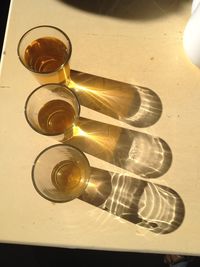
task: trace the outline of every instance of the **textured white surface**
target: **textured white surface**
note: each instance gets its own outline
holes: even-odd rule
[[[56,246],[120,250],[189,254],[200,254],[199,224],[200,216],[199,192],[200,188],[199,172],[200,144],[199,131],[200,127],[199,114],[200,87],[199,70],[192,65],[187,59],[182,48],[182,33],[190,15],[191,3],[183,2],[177,11],[162,12],[155,18],[128,19],[99,15],[79,9],[57,0],[30,1],[14,0],[12,2],[4,49],[1,73],[0,102],[0,146],[1,150],[0,171],[0,241],[28,244],[44,244]],[[24,117],[24,103],[29,93],[38,85],[30,73],[25,70],[18,60],[16,51],[18,40],[25,31],[34,26],[43,24],[54,25],[62,29],[70,36],[73,46],[73,51],[70,65],[74,69],[130,83],[148,87],[157,93],[161,99],[163,106],[163,113],[161,118],[154,126],[141,130],[161,137],[170,145],[173,155],[173,161],[170,170],[163,176],[153,182],[166,185],[174,189],[181,197],[185,205],[186,213],[183,223],[175,232],[165,235],[157,235],[116,217],[78,200],[63,204],[53,204],[40,197],[35,191],[32,185],[30,174],[32,163],[40,151],[50,145],[57,143],[53,139],[37,134],[26,124]],[[113,167],[94,158],[89,155],[90,165],[112,170]],[[83,108],[82,115],[101,120],[97,115]],[[103,116],[106,122],[119,123]]]
[[[183,39],[184,49],[188,57],[191,61],[191,62],[199,67],[200,67],[200,37],[199,33],[200,21],[200,8],[199,1],[194,1],[193,4],[192,8],[192,12],[191,16],[188,21],[185,29]]]
[[[193,13],[199,4],[200,2],[200,0],[193,0],[192,5],[192,13]]]

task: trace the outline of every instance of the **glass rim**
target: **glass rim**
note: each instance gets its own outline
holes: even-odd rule
[[[70,39],[68,35],[63,31],[59,28],[54,26],[48,25],[38,25],[40,26],[36,26],[26,31],[21,37],[18,43],[17,48],[17,54],[19,59],[23,66],[31,72],[34,73],[42,75],[48,74],[52,74],[62,69],[69,61],[71,57],[72,51],[72,44]],[[34,30],[40,28],[44,28],[52,28],[59,31],[59,32],[63,34],[68,41],[69,43],[69,51],[68,55],[66,59],[58,68],[53,71],[49,71],[45,72],[36,71],[31,68],[27,65],[25,64],[20,55],[20,46],[25,36],[30,32]]]
[[[59,203],[65,203],[70,201],[79,197],[86,188],[90,179],[91,167],[88,159],[84,153],[78,148],[70,144],[56,144],[47,147],[40,152],[35,159],[32,166],[31,175],[33,185],[35,189],[39,194],[41,196],[47,200],[52,202]],[[35,167],[37,163],[41,156],[42,155],[47,151],[55,147],[69,147],[77,151],[81,154],[81,158],[82,157],[86,160],[87,164],[87,168],[89,171],[89,177],[88,177],[84,187],[81,191],[80,195],[76,197],[66,200],[54,200],[54,199],[47,196],[40,191],[37,186],[35,181],[34,174]]]
[[[65,133],[66,132],[57,133],[59,134],[47,133],[42,133],[36,128],[31,124],[28,118],[27,112],[27,107],[30,99],[33,94],[38,91],[43,87],[51,86],[55,86],[65,88],[65,90],[69,91],[74,97],[75,98],[78,105],[78,113],[76,117],[79,117],[80,115],[81,107],[78,98],[74,92],[68,87],[66,85],[55,83],[46,83],[48,84],[44,84],[34,89],[28,96],[25,103],[24,108],[24,115],[27,122],[32,129],[38,133],[45,136],[57,136]],[[73,125],[67,129],[65,130],[69,130],[73,128]],[[77,119],[78,118],[75,118],[75,123]]]

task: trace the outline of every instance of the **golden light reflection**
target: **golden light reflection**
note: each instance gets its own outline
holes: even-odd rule
[[[102,113],[110,112],[115,115],[118,119],[128,116],[128,112],[131,110],[132,115],[136,113],[139,107],[139,98],[135,88],[128,86],[131,88],[122,88],[121,82],[111,82],[107,79],[98,77],[94,79],[94,85],[90,85],[92,76],[87,79],[81,82],[75,82],[72,80],[69,81],[68,87],[73,90],[77,95],[80,101],[84,99],[82,104],[87,106],[86,102],[94,105],[98,109],[100,109]],[[132,102],[135,102],[135,105],[132,105]],[[84,82],[87,85],[83,85]],[[110,115],[112,114],[107,114]]]
[[[164,174],[170,168],[172,161],[172,152],[168,145],[161,139],[150,135],[127,129],[104,123],[83,118],[79,118],[71,133],[70,138],[66,137],[62,142],[68,143],[75,146],[84,152],[133,173],[143,178],[157,178]]]
[[[114,139],[108,136],[106,139],[104,134],[104,136],[98,133],[92,132],[87,132],[83,130],[78,126],[75,125],[73,128],[73,137],[84,137],[97,144],[103,149],[107,152],[112,153],[113,153],[113,148],[116,143],[115,143]]]
[[[96,206],[100,207],[103,204],[110,194],[111,190],[111,179],[110,175],[107,171],[91,167],[91,172],[90,179],[88,183],[87,187],[85,191],[79,198],[84,201],[93,205]]]
[[[162,104],[160,99],[158,95],[153,91],[151,89],[131,84],[94,75],[73,70],[70,70],[70,77],[65,84],[76,94],[80,104],[86,107],[114,118],[127,123],[133,126],[140,127],[147,127],[157,122],[161,115],[162,111]]]
[[[75,125],[73,127],[73,134],[74,138],[76,136],[82,136],[89,137],[90,135],[86,132],[84,131],[79,127]]]
[[[88,186],[91,188],[93,188],[97,190],[98,185],[93,182],[88,182]]]
[[[94,87],[93,89],[85,86],[83,86],[72,81],[70,81],[68,85],[68,86],[71,90],[72,88],[76,91],[74,92],[81,91],[91,96],[94,100],[99,102],[104,106],[108,108],[114,108],[118,106],[120,102],[118,101],[122,101],[120,97],[122,96],[113,95],[113,91],[105,90],[96,90]],[[117,92],[118,91],[114,92],[117,93]]]

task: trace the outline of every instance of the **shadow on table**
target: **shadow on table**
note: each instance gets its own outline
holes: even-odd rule
[[[82,200],[109,212],[139,226],[158,234],[165,234],[170,233],[177,229],[182,223],[185,213],[184,203],[178,194],[169,187],[155,184],[142,180],[127,176],[127,175],[107,171],[95,168],[91,168],[92,170],[90,180],[85,192],[79,197]]]
[[[158,137],[155,137],[148,134],[100,122],[84,118],[80,118],[73,130],[71,139],[67,134],[61,141],[63,143],[70,144],[78,148],[84,152],[103,160],[123,169],[145,178],[158,178],[168,171],[172,162],[172,153],[169,147],[165,141]]]
[[[109,116],[119,120],[136,127],[147,127],[152,125],[158,121],[161,115],[162,111],[162,104],[160,99],[157,94],[150,89],[139,86],[134,85],[89,74],[73,70],[71,70],[70,73],[71,82],[68,86],[75,92],[81,105]]]
[[[99,15],[103,15],[110,16],[122,19],[128,19],[146,20],[155,19],[167,14],[171,12],[177,13],[181,9],[184,4],[188,2],[187,0],[122,0],[124,1],[118,0],[97,0],[93,1],[89,0],[57,0],[85,11],[95,13]]]

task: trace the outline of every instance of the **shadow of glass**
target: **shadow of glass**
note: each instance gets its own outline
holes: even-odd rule
[[[162,111],[162,104],[160,99],[157,94],[150,89],[121,82],[89,74],[71,70],[70,75],[71,80],[69,86],[76,94],[81,105],[127,123],[133,126],[138,127],[147,127],[153,124],[158,121],[161,115]]]
[[[70,5],[71,5],[79,9],[89,12],[95,13],[99,15],[103,15],[115,17],[122,19],[135,19],[140,20],[140,19],[144,20],[155,19],[172,12],[176,13],[180,10],[183,4],[187,2],[187,0],[122,0],[124,1],[118,0],[97,0],[93,1],[89,0],[57,0]]]
[[[91,171],[90,178],[88,185],[85,191],[79,198],[80,199],[88,203],[89,203],[98,207],[102,205],[106,200],[109,196],[112,190],[110,173],[101,169],[99,169],[91,167]]]
[[[128,221],[138,225],[151,231],[158,234],[165,234],[170,233],[177,229],[182,224],[185,213],[184,203],[180,197],[175,191],[168,187],[154,184],[141,180],[116,173],[108,172],[107,171],[95,168],[91,168],[92,170],[91,179],[86,191],[78,198],[92,205],[96,206]]]
[[[84,118],[80,118],[76,126],[73,131],[72,137],[70,139],[66,135],[61,142],[73,145],[83,151],[105,161],[145,178],[156,178],[162,175],[170,168],[172,160],[172,153],[166,142],[159,138],[143,133],[135,131],[88,119]]]

